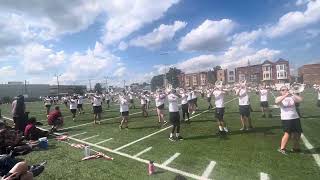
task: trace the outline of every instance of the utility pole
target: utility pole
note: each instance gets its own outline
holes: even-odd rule
[[[108,90],[108,76],[103,77],[105,78],[106,88],[105,86],[106,89],[106,93]]]
[[[124,86],[124,90],[125,88],[125,82],[127,81],[123,80]]]
[[[58,91],[60,91],[59,82],[59,76],[61,76],[61,74],[55,74],[57,82],[57,96],[59,97],[60,92]]]
[[[90,93],[92,91],[91,80],[90,78],[89,81]]]
[[[27,92],[27,81],[25,79],[24,88],[24,93],[26,96]]]

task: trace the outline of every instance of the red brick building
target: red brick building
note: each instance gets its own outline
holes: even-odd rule
[[[298,74],[300,82],[305,84],[310,85],[316,84],[320,85],[320,64],[306,64],[308,65],[304,65],[298,69]]]
[[[206,72],[201,72],[197,73],[193,73],[187,74],[182,73],[179,77],[180,85],[180,87],[188,88],[189,87],[197,87],[206,86],[208,82],[208,73]]]

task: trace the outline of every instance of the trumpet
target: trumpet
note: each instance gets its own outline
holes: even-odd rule
[[[305,88],[305,84],[295,83],[293,83],[290,87],[289,91],[291,94],[295,94],[302,93],[303,92]]]
[[[320,85],[314,84],[313,87],[315,90],[320,90]]]

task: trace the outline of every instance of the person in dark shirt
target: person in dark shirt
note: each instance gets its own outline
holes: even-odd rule
[[[59,106],[56,106],[54,111],[51,112],[48,117],[48,124],[52,126],[51,131],[53,132],[58,130],[58,128],[60,128],[63,124],[63,119]]]
[[[39,129],[35,126],[36,122],[36,118],[35,117],[31,117],[28,121],[28,123],[24,131],[24,135],[27,140],[38,140],[40,138],[48,136],[48,132],[47,131],[43,131]]]

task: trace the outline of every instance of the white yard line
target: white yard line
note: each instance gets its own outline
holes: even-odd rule
[[[108,141],[112,140],[114,138],[110,138],[96,143],[94,144],[98,145]]]
[[[69,136],[69,137],[73,137],[85,134],[88,132],[81,132],[83,133],[79,133],[74,135]]]
[[[93,136],[92,136],[82,139],[83,141],[94,138],[100,135],[95,135]]]
[[[260,175],[260,180],[270,180],[270,178],[268,174],[261,172]]]
[[[149,163],[149,161],[138,157],[135,157],[131,155],[117,151],[92,143],[81,140],[72,137],[70,138],[69,136],[69,139],[76,141],[83,144],[86,144],[93,147],[112,153],[125,157],[141,162],[147,164]],[[194,174],[177,169],[166,166],[156,163],[154,163],[154,167],[155,166],[164,170],[166,170],[175,173],[180,174],[187,177],[199,180],[209,180],[211,179],[205,178],[204,178],[195,174]]]
[[[315,149],[314,148],[314,147],[307,139],[304,135],[305,134],[301,134],[301,138],[304,144],[307,148],[309,150]],[[319,168],[320,166],[320,158],[319,154],[312,154],[313,157],[316,162],[316,163],[318,166]],[[310,152],[313,153],[315,152]]]
[[[160,165],[164,166],[167,166],[168,165],[180,155],[180,153],[176,153],[168,159],[163,163]]]
[[[149,147],[140,152],[133,156],[136,157],[137,157],[151,150],[152,148],[153,147]]]
[[[168,129],[172,127],[172,125],[169,126],[153,133],[148,135],[136,140],[122,146],[115,149],[117,151],[118,151],[129,146],[141,141],[150,137]],[[210,110],[206,110],[202,112],[191,117],[189,118],[191,119],[196,117],[200,115],[209,111]],[[238,98],[237,96],[236,98],[234,98],[224,103],[225,104],[227,104],[235,100],[235,99],[239,99]]]
[[[216,164],[216,162],[214,161],[210,161],[209,165],[207,167],[203,173],[202,176],[204,178],[208,178],[213,170]]]

